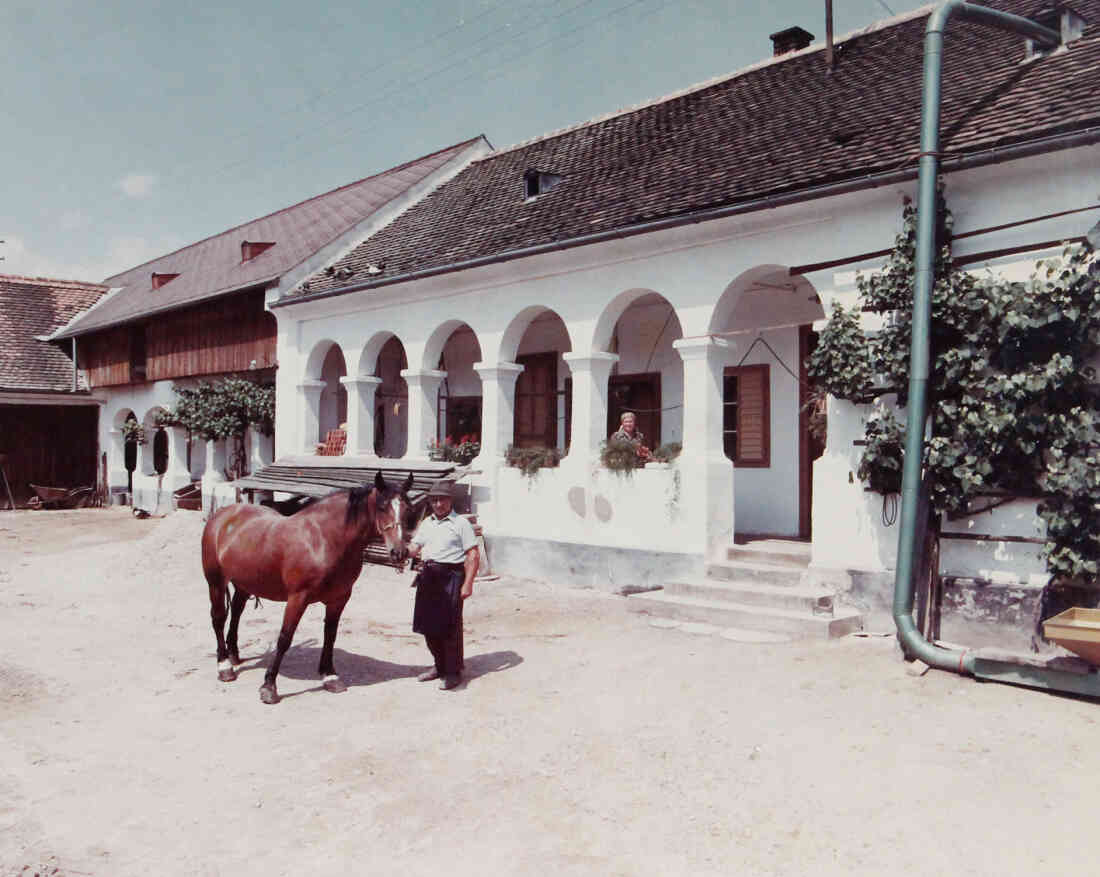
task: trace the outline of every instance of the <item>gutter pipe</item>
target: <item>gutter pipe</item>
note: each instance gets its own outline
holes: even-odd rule
[[[922,479],[922,460],[927,411],[927,387],[929,374],[931,309],[935,239],[937,177],[939,169],[939,135],[943,34],[949,21],[955,15],[969,21],[1021,34],[1050,47],[1061,44],[1060,33],[1021,17],[959,0],[948,0],[932,12],[926,26],[924,58],[916,254],[907,423],[893,613],[901,646],[907,658],[917,658],[932,667],[997,681],[1100,697],[1100,673],[1081,674],[983,657],[968,649],[948,649],[929,643],[917,629],[912,618],[915,590],[915,547],[923,543],[928,520],[928,490]]]
[[[412,271],[390,277],[364,281],[316,293],[286,296],[269,304],[271,310],[351,293],[364,291],[490,265],[643,234],[836,196],[909,181],[918,176],[911,168],[861,175],[850,179],[786,193],[771,195],[720,207],[699,209],[682,214],[560,240],[518,248],[462,261]],[[1023,143],[987,148],[943,162],[945,168],[953,172],[1060,150],[1100,143],[1100,127],[1093,126],[1082,130],[1052,135]],[[1055,33],[1042,28],[1045,33]]]

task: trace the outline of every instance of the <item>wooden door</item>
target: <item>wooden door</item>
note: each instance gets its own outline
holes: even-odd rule
[[[514,446],[519,447],[543,447],[552,448],[557,446],[557,351],[519,356],[515,360],[525,368],[517,378],[514,413]]]

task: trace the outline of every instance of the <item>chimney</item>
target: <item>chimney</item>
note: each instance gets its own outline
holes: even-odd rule
[[[778,56],[805,48],[813,42],[814,35],[800,27],[795,26],[769,35],[773,45],[773,56]]]
[[[177,273],[162,273],[152,272],[152,289],[157,290],[180,275]]]

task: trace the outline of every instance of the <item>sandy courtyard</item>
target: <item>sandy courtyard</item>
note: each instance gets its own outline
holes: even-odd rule
[[[1097,703],[933,672],[909,677],[890,637],[850,638],[832,642],[754,644],[654,627],[622,598],[509,578],[480,584],[466,609],[468,682],[452,693],[414,679],[429,657],[420,637],[412,635],[410,578],[371,566],[360,579],[340,627],[335,662],[350,690],[337,696],[323,691],[316,676],[323,609],[309,609],[279,676],[280,705],[262,706],[257,692],[283,604],[249,605],[241,625],[245,672],[231,685],[217,682],[207,591],[199,567],[200,516],[182,511],[163,519],[135,520],[124,509],[67,512],[0,512],[0,876],[13,875],[471,875],[1036,875],[1091,872],[1085,849],[1100,801]]]

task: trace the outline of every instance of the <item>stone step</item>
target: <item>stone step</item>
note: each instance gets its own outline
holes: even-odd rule
[[[727,559],[736,562],[761,563],[802,568],[808,567],[811,557],[811,544],[807,542],[777,539],[753,539],[727,546]]]
[[[722,560],[706,563],[705,568],[706,576],[716,580],[746,582],[792,587],[798,586],[805,570],[799,567],[779,565],[768,563]]]
[[[735,603],[829,615],[834,611],[834,594],[826,589],[809,587],[762,584],[754,581],[727,581],[708,578],[693,578],[668,582],[664,587],[665,594],[695,597],[714,601]]]
[[[654,616],[679,620],[701,622],[721,626],[778,632],[801,638],[830,638],[843,636],[863,628],[862,616],[857,610],[838,609],[831,615],[815,615],[810,613],[671,594],[661,591],[655,591],[627,596],[631,610]]]

